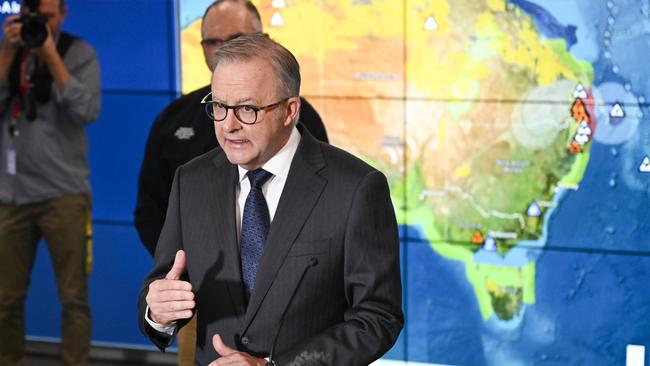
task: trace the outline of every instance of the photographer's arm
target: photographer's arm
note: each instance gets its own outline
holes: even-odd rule
[[[3,40],[2,45],[0,49],[0,81],[4,82],[6,83],[8,79],[11,66],[16,53],[16,49],[12,47],[7,45],[5,40]]]
[[[37,50],[38,57],[47,65],[56,86],[60,92],[64,91],[69,78],[69,73],[62,59],[58,53],[52,37],[49,33],[44,45]]]
[[[13,58],[13,55],[15,55],[15,50],[13,54],[9,51],[8,51],[4,41],[3,39],[3,44],[0,50],[0,115],[4,115],[4,114],[9,108],[9,104],[10,90],[8,76],[11,66]]]
[[[75,40],[66,54],[64,61],[58,54],[56,49],[52,50],[48,45],[48,40],[38,51],[53,76],[54,85],[52,89],[53,97],[60,106],[60,110],[65,120],[71,123],[86,124],[96,120],[99,114],[101,98],[100,87],[100,75],[99,64],[94,51],[89,45],[80,40]]]
[[[0,114],[4,114],[8,108],[8,103],[6,103],[10,95],[9,88],[9,73],[14,58],[20,45],[20,31],[21,25],[15,21],[19,16],[8,16],[2,25],[2,28],[4,35],[0,44]]]
[[[0,42],[0,114],[4,114],[7,110],[8,106],[7,102],[10,96],[9,87],[9,74],[13,60],[21,44],[20,35],[21,24],[15,21],[20,17],[13,15],[15,16],[8,16],[2,25],[4,36]]]
[[[15,15],[6,18],[2,26],[4,36],[1,43],[0,54],[0,81],[7,81],[12,62],[20,45],[20,34],[21,24],[16,22],[19,17]]]

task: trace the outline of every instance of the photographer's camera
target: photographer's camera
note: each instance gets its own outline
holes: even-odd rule
[[[23,6],[28,10],[22,14],[18,21],[22,23],[22,26],[20,34],[22,40],[26,47],[33,48],[41,47],[47,38],[48,34],[47,28],[47,17],[41,14],[39,10],[40,4],[40,0],[24,0]]]

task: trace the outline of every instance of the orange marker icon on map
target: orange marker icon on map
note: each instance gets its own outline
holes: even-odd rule
[[[477,230],[472,234],[471,241],[472,244],[481,245],[483,244],[484,240],[483,234],[478,230]]]

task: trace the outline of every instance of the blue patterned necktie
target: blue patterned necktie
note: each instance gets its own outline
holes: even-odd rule
[[[244,205],[241,232],[240,251],[242,274],[245,289],[246,303],[250,297],[255,281],[258,266],[263,252],[264,246],[270,227],[270,217],[268,207],[264,196],[261,189],[262,185],[273,175],[262,169],[257,169],[247,173],[251,188]]]

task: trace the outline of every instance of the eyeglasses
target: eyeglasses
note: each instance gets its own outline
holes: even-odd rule
[[[239,32],[233,34],[229,36],[224,40],[225,39],[213,38],[208,38],[202,39],[200,43],[204,47],[220,47],[227,42],[236,38],[244,34]]]
[[[226,119],[229,109],[233,110],[236,118],[242,123],[249,125],[255,124],[257,122],[258,112],[271,109],[290,99],[291,98],[285,98],[275,103],[264,106],[246,105],[246,104],[231,106],[218,102],[210,100],[211,98],[211,93],[208,93],[200,103],[205,105],[205,111],[207,115],[211,120],[219,122]]]
[[[223,45],[226,41],[219,39],[214,38],[210,38],[208,39],[204,39],[200,42],[203,47],[219,47]]]

